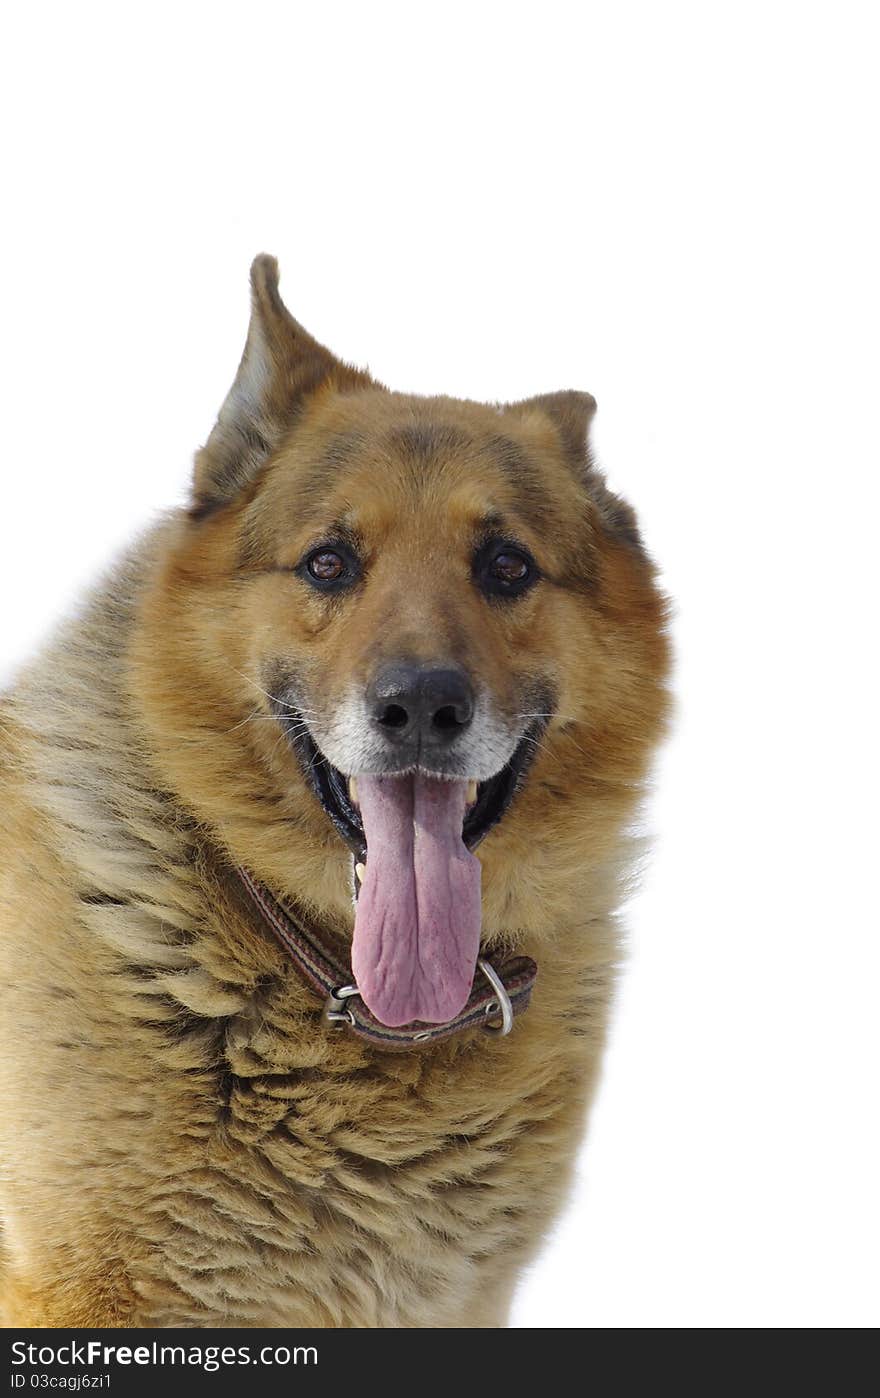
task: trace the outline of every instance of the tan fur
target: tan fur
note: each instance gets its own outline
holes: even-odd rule
[[[593,408],[585,395],[558,395],[505,409],[392,394],[332,358],[291,320],[278,299],[272,262],[255,265],[255,316],[237,388],[196,466],[196,511],[157,525],[0,703],[0,1122],[3,1316],[6,1325],[483,1326],[504,1325],[513,1284],[562,1202],[599,1062],[619,948],[613,915],[629,863],[628,830],[664,712],[663,607],[625,506],[609,495],[577,440]],[[244,900],[231,866],[245,866],[326,932],[351,937],[351,856],[306,784],[261,686],[270,662],[290,664],[318,697],[362,681],[375,657],[405,645],[427,655],[455,653],[509,707],[518,673],[552,678],[559,702],[521,793],[481,848],[485,944],[514,946],[540,965],[532,1006],[503,1041],[474,1030],[430,1049],[388,1054],[320,1026],[319,1003]],[[464,559],[469,527],[489,503],[512,517],[548,576],[523,602],[494,610],[472,590]],[[371,549],[371,579],[361,599],[329,610],[289,572],[325,518],[353,511]],[[530,512],[519,479],[492,458],[499,432],[537,463]],[[351,456],[317,482],[312,467],[337,442],[355,443]],[[415,425],[433,448],[427,466],[398,446]],[[241,452],[236,413],[263,414]]]

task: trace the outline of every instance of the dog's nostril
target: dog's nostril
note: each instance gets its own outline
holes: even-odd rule
[[[434,714],[432,720],[434,726],[442,731],[449,731],[460,727],[467,723],[469,716],[462,711],[461,715],[457,707],[451,704],[439,708]]]
[[[409,720],[408,712],[403,706],[395,704],[388,704],[378,717],[378,721],[385,727],[397,729],[405,727]]]

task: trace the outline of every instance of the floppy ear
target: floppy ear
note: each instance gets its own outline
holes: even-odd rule
[[[598,510],[600,519],[609,533],[639,548],[642,544],[635,512],[628,503],[609,489],[602,474],[592,458],[589,442],[589,429],[597,407],[595,399],[589,393],[573,390],[566,390],[555,393],[540,395],[515,405],[519,409],[539,409],[554,423],[566,453],[588,490]]]
[[[329,382],[342,389],[362,388],[371,382],[368,375],[342,363],[303,329],[285,307],[278,290],[278,264],[274,257],[261,253],[251,266],[251,317],[244,351],[235,379],[205,446],[196,454],[192,513],[199,517],[231,501],[257,474],[301,413],[310,394]]]

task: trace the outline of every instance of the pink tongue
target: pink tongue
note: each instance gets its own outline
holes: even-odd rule
[[[481,918],[480,864],[462,842],[462,825],[466,804],[467,783],[447,781],[417,775],[391,778],[357,777],[358,797],[368,846],[366,875],[357,903],[352,956],[353,972],[363,1000],[379,1021],[390,1027],[417,1021],[440,1024],[455,1017],[463,1009],[471,990],[480,940]]]

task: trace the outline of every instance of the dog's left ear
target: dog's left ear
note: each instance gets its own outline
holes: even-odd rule
[[[345,391],[370,385],[370,376],[341,362],[294,319],[282,301],[278,285],[278,264],[274,257],[262,253],[251,266],[251,316],[244,352],[234,381],[207,442],[196,455],[192,514],[198,518],[231,501],[253,481],[306,407],[310,396],[327,384]]]
[[[556,427],[567,453],[576,465],[586,469],[589,463],[589,429],[597,407],[596,400],[588,393],[575,390],[567,390],[554,393],[539,395],[516,405],[520,409],[538,409],[551,419]]]
[[[516,411],[540,411],[553,422],[566,454],[596,505],[600,519],[609,533],[641,550],[642,544],[635,513],[628,503],[609,489],[602,474],[592,458],[589,441],[589,431],[597,407],[595,398],[588,393],[572,389],[553,393],[540,395],[513,405]]]

